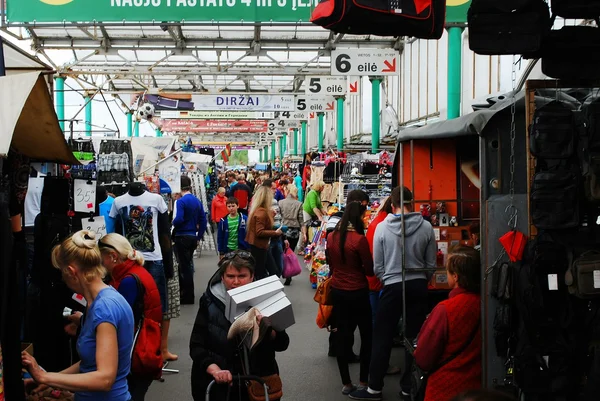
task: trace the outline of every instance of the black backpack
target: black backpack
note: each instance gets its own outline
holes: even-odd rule
[[[425,39],[438,39],[442,36],[444,27],[446,4],[445,0],[425,0],[418,2],[410,0],[321,0],[313,12],[310,21],[315,24],[339,33],[360,34],[369,34],[383,36],[410,36]]]
[[[586,196],[588,200],[595,202],[600,201],[600,99],[585,105],[582,109],[581,116],[585,125],[585,137],[586,143],[583,152],[582,162]]]
[[[600,15],[600,0],[552,0],[551,3],[553,13],[560,17],[574,19],[597,19]]]
[[[539,51],[542,43],[542,39],[550,30],[552,25],[548,5],[542,0],[473,0],[467,14],[469,30],[469,48],[477,54],[488,55],[521,54]]]
[[[563,277],[569,265],[569,248],[554,240],[548,233],[542,233],[527,245],[523,262],[516,270],[515,287],[515,304],[518,315],[517,343],[515,354],[515,380],[524,393],[530,395],[568,394],[577,383],[573,376],[575,360],[575,342],[568,332],[574,319],[569,296]]]
[[[542,72],[546,75],[553,78],[577,80],[591,80],[600,79],[600,29],[595,27],[585,26],[566,26],[558,30],[551,31],[544,39],[541,53],[542,63]]]
[[[567,159],[573,156],[575,148],[575,124],[573,111],[567,107],[564,103],[557,101],[553,101],[540,107],[535,111],[533,122],[530,129],[530,153],[537,158],[548,159]]]
[[[563,168],[561,166],[553,170],[539,172],[534,175],[531,186],[530,203],[530,210],[532,222],[538,229],[544,229],[551,230],[575,228],[579,225],[578,176],[574,169]]]

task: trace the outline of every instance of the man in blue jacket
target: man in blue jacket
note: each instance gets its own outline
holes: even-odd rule
[[[193,273],[194,269],[193,260],[193,255],[198,243],[202,239],[207,227],[207,220],[203,205],[199,199],[190,192],[191,188],[191,179],[186,176],[181,176],[181,198],[175,202],[175,211],[173,220],[175,249],[176,254],[179,265],[179,269],[181,304],[195,304]]]
[[[221,258],[226,254],[239,249],[244,250],[248,250],[249,246],[245,240],[247,223],[247,216],[238,212],[239,200],[234,197],[229,197],[226,202],[226,204],[229,214],[221,219],[218,226],[218,250]]]

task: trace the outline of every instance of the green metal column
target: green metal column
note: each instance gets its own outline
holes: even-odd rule
[[[301,148],[303,158],[307,151],[307,122],[302,120],[301,125],[301,133],[302,137],[301,140],[302,148]]]
[[[337,144],[336,142],[337,151],[343,151],[344,141],[344,105],[345,97],[340,95],[337,99],[336,116],[337,114]]]
[[[88,94],[84,97],[85,103],[85,124],[86,136],[91,136],[92,134],[92,99]]]
[[[264,162],[268,162],[268,154],[269,148],[267,144],[263,149],[264,150],[263,161]]]
[[[380,136],[380,107],[381,97],[380,90],[381,78],[371,78],[372,90],[372,153],[375,154],[379,152]]]
[[[64,93],[64,89],[65,77],[59,76],[55,78],[55,102],[56,112],[61,130],[65,131],[65,114]]]
[[[271,157],[270,161],[273,163],[275,162],[276,156],[276,142],[277,141],[273,140],[271,142]]]
[[[283,154],[284,156],[287,151],[288,142],[287,144],[288,139],[288,135],[286,131],[283,136]]]
[[[127,123],[127,137],[131,137],[132,136],[133,128],[133,119],[132,121],[133,115],[131,111],[130,111],[126,113]]]
[[[280,159],[283,159],[284,155],[284,137],[282,136],[278,139],[279,145],[279,155]]]
[[[139,129],[140,123],[141,122],[137,121],[135,123],[135,137],[139,137]]]
[[[262,162],[263,158],[262,152],[262,148],[258,149],[259,151],[259,162]]]
[[[324,112],[319,112],[321,113],[317,113],[318,119],[318,151],[323,153],[324,147]]]
[[[463,28],[458,26],[447,27],[448,33],[448,89],[447,112],[447,119],[453,119],[459,117],[461,113],[461,85],[462,51],[462,36]]]
[[[298,130],[297,128],[293,130],[293,155],[297,156],[299,154],[298,151]]]
[[[156,132],[156,136],[158,137],[162,137],[163,135],[160,129],[160,128],[157,127],[155,131]]]

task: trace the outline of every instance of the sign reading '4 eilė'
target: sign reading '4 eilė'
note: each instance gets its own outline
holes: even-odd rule
[[[339,48],[331,52],[331,75],[338,75],[367,76],[374,76],[399,75],[399,55],[398,51],[391,49],[345,49]]]

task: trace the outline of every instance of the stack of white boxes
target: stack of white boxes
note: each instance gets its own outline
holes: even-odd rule
[[[283,291],[284,288],[279,278],[275,276],[270,276],[266,278],[229,291],[227,292],[226,309],[225,313],[229,321],[232,322],[252,307],[256,307],[263,316],[270,318],[273,328],[278,331],[282,331],[293,325],[295,321],[291,303]]]

